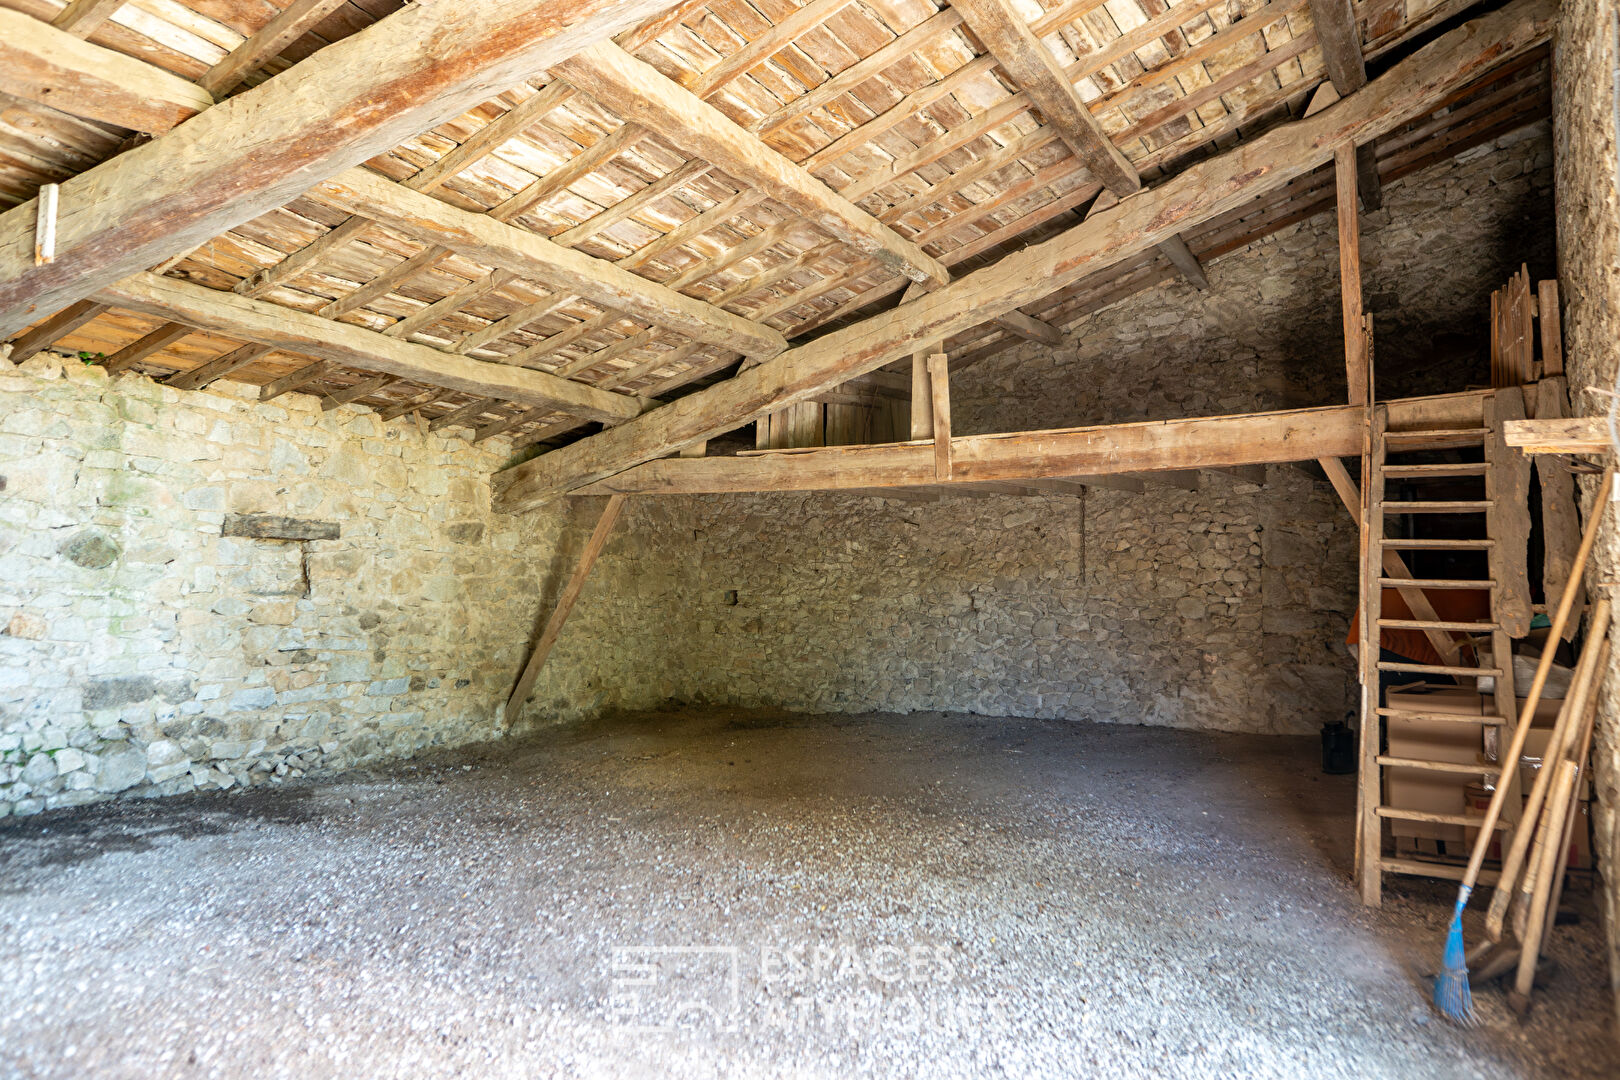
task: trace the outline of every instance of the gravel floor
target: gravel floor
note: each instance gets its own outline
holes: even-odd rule
[[[1109,726],[927,715],[828,718],[695,711],[626,717],[336,781],[69,811],[0,825],[0,1073],[9,1076],[875,1076],[1614,1077],[1619,1070],[1591,893],[1575,889],[1584,918],[1556,935],[1557,970],[1525,1025],[1487,990],[1481,1029],[1463,1032],[1430,1013],[1424,979],[1442,938],[1450,889],[1400,880],[1382,911],[1361,909],[1348,882],[1351,781],[1320,775],[1311,741]]]

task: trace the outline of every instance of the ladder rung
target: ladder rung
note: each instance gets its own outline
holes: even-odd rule
[[[1454,513],[1482,513],[1491,508],[1494,503],[1490,500],[1422,500],[1382,502],[1381,507],[1385,514]]]
[[[1470,463],[1428,464],[1396,464],[1383,466],[1382,472],[1386,476],[1413,478],[1443,478],[1485,475],[1487,462]]]
[[[1502,717],[1495,715],[1465,714],[1461,713],[1436,713],[1380,707],[1375,710],[1380,717],[1420,722],[1461,723],[1503,726],[1507,723]]]
[[[1476,764],[1395,757],[1381,755],[1376,758],[1377,764],[1388,767],[1395,767],[1473,775],[1498,775],[1501,770],[1497,765],[1482,763]]]
[[[1420,674],[1479,677],[1494,677],[1502,674],[1501,669],[1495,668],[1474,668],[1459,666],[1436,665],[1390,662],[1379,662],[1376,667],[1381,671]]]
[[[1462,880],[1466,866],[1461,863],[1454,864],[1391,858],[1386,857],[1379,860],[1380,869],[1387,872],[1452,880]],[[1500,876],[1497,870],[1480,870],[1478,879],[1479,883],[1488,886],[1494,885]]]
[[[1484,538],[1452,539],[1425,538],[1421,539],[1402,539],[1385,537],[1380,542],[1383,547],[1410,550],[1483,550],[1494,546],[1494,540]]]
[[[1469,827],[1478,827],[1482,822],[1481,817],[1464,814],[1452,814],[1429,811],[1413,810],[1384,806],[1378,806],[1375,811],[1379,817]],[[1510,828],[1510,823],[1499,819],[1495,826],[1496,829],[1506,830]]]
[[[1404,431],[1385,431],[1384,436],[1385,443],[1400,443],[1399,450],[1423,449],[1439,449],[1483,444],[1487,433],[1484,428],[1472,429],[1439,429]]]
[[[1405,578],[1379,578],[1379,584],[1385,587],[1427,589],[1472,589],[1483,590],[1493,588],[1496,583],[1494,579],[1427,579]]]
[[[1480,633],[1493,631],[1500,628],[1498,623],[1454,622],[1439,620],[1379,619],[1377,624],[1381,627],[1400,629],[1430,629],[1445,630],[1469,633]]]

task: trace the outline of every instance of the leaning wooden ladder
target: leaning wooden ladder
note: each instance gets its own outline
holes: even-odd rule
[[[1500,425],[1503,410],[1493,395],[1484,399],[1483,422],[1476,427],[1391,432],[1384,407],[1371,408],[1363,519],[1360,648],[1362,699],[1357,835],[1357,859],[1364,903],[1380,905],[1384,872],[1458,880],[1463,866],[1390,856],[1383,851],[1386,821],[1405,820],[1467,827],[1477,822],[1467,815],[1400,808],[1385,803],[1386,768],[1473,775],[1517,786],[1517,768],[1509,768],[1503,781],[1501,763],[1468,763],[1390,756],[1383,746],[1388,720],[1468,724],[1497,729],[1497,745],[1507,745],[1515,723],[1516,699],[1513,685],[1509,627],[1504,625],[1503,606],[1510,606],[1503,582],[1514,575],[1500,572],[1499,547],[1523,515],[1499,512],[1497,507],[1525,498],[1516,481],[1503,485]],[[1407,674],[1416,682],[1427,676],[1450,676],[1461,681],[1489,677],[1494,678],[1494,711],[1486,716],[1406,711],[1379,706],[1379,676],[1384,672]],[[1484,515],[1484,536],[1405,539],[1385,535],[1390,519],[1417,514]],[[1487,554],[1486,578],[1418,578],[1408,569],[1401,552],[1478,551]],[[1441,620],[1429,600],[1431,590],[1490,589],[1491,611],[1488,623]],[[1444,662],[1436,665],[1382,661],[1378,642],[1384,629],[1422,630]],[[1387,500],[1389,481],[1420,485],[1473,477],[1484,480],[1484,499]],[[1490,666],[1465,663],[1453,634],[1490,635]],[[1405,459],[1423,451],[1480,447],[1479,461],[1455,463],[1410,462]],[[1384,618],[1381,601],[1385,589],[1397,589],[1414,617],[1407,619]],[[1505,819],[1500,828],[1511,830],[1514,822]]]

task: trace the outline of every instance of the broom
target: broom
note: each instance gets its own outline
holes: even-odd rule
[[[1471,1026],[1476,1020],[1468,978],[1467,961],[1462,932],[1462,916],[1490,846],[1510,785],[1504,781],[1498,783],[1479,827],[1479,834],[1462,880],[1444,947],[1441,972],[1435,979],[1432,998],[1437,1009],[1456,1022]],[[1517,724],[1510,748],[1500,759],[1504,769],[1514,767],[1519,760],[1549,674],[1555,650],[1549,646],[1561,637],[1576,595],[1608,500],[1615,467],[1608,465],[1598,486],[1597,496],[1547,637],[1549,647],[1544,649]],[[1497,665],[1511,664],[1511,656],[1493,658]]]

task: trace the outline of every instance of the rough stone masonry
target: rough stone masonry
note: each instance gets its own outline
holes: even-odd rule
[[[189,393],[47,355],[0,374],[0,815],[104,799],[245,786],[496,736],[496,718],[535,630],[588,535],[601,501],[572,499],[519,518],[490,514],[488,478],[510,454],[501,439],[479,444],[295,393],[261,405],[255,388],[226,383]],[[1342,642],[1355,591],[1354,528],[1328,486],[1288,467],[1271,467],[1264,487],[1225,474],[1136,494],[1092,489],[1083,497],[955,499],[916,507],[864,496],[812,495],[632,499],[539,681],[522,722],[541,723],[683,701],[838,712],[940,710],[1268,732],[1306,732],[1343,715],[1353,700],[1353,666]],[[960,374],[955,395],[963,431],[989,431],[1285,407],[1338,400],[1341,388],[1332,212],[1213,263],[1208,295],[1178,284],[1150,291],[1075,324],[1062,347],[1022,346]],[[1551,154],[1543,127],[1390,186],[1365,242],[1385,370],[1407,370],[1386,393],[1456,388],[1456,366],[1437,387],[1425,363],[1452,338],[1483,328],[1480,305],[1520,256],[1502,245],[1546,216]]]
[[[113,797],[235,788],[491,736],[541,603],[577,533],[566,512],[497,519],[489,511],[488,475],[503,461],[504,443],[477,447],[349,407],[324,412],[316,398],[292,394],[261,405],[256,388],[222,382],[205,392],[178,392],[136,375],[109,376],[99,368],[42,354],[0,377],[0,817]],[[549,701],[591,702],[560,663],[541,686]]]

